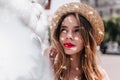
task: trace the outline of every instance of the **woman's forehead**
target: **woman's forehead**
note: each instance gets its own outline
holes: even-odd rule
[[[79,26],[63,26],[62,24],[61,28],[73,28],[77,29],[81,27]]]
[[[75,16],[71,14],[72,15],[68,15],[67,18],[66,16],[62,23],[63,27],[64,25],[69,26],[78,26],[78,22]]]

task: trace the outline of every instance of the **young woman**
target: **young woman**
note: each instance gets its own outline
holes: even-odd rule
[[[50,57],[54,70],[56,80],[108,80],[108,78],[103,69],[98,66],[96,62],[96,49],[97,45],[99,45],[103,39],[104,35],[104,28],[102,20],[97,12],[92,8],[84,4],[76,2],[74,2],[72,3],[66,4],[60,7],[55,13],[52,19],[51,25],[51,29],[52,37],[51,35],[52,43],[52,47],[50,50],[50,54],[49,52]]]

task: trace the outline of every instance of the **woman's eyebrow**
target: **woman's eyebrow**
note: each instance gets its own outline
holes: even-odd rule
[[[80,28],[80,26],[76,26],[73,28]]]
[[[81,26],[74,26],[74,28],[79,28]],[[63,26],[60,27],[67,28],[67,26],[65,26],[63,25]]]
[[[61,26],[61,28],[67,28],[67,26]]]

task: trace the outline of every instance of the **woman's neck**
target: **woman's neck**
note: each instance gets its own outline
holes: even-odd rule
[[[75,54],[70,56],[71,66],[71,70],[78,70],[79,68],[80,60],[78,59],[80,59],[78,54]]]
[[[80,59],[78,54],[74,54],[76,55],[71,55],[70,57],[70,61],[71,65],[70,72],[69,80],[80,80],[80,72],[81,74],[80,70],[79,65],[80,67]]]

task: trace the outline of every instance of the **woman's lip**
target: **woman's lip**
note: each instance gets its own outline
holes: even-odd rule
[[[70,43],[64,43],[64,46],[68,48],[71,48],[75,46],[74,44]]]

